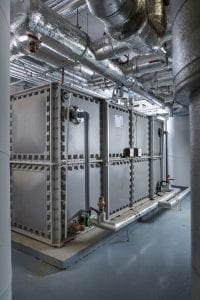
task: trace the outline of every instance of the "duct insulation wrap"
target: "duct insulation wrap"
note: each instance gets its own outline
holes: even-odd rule
[[[200,8],[198,0],[181,0],[179,1],[172,1],[173,9],[173,51],[173,67],[174,79],[175,95],[176,101],[183,105],[190,105],[190,124],[191,146],[191,191],[192,197],[191,201],[192,211],[191,215],[192,223],[192,269],[193,273],[192,286],[192,300],[199,300],[200,290],[200,187],[199,183],[200,179],[200,163],[199,159],[200,145],[200,127],[199,123],[200,109],[200,92],[199,88],[200,74],[200,37],[199,33],[200,29]]]
[[[152,103],[155,103],[162,106],[164,102],[162,98],[154,96],[148,89],[148,91],[143,88],[141,83],[132,77],[127,77],[119,66],[110,60],[98,61],[92,48],[90,48],[90,40],[86,33],[80,30],[65,18],[55,12],[39,0],[27,0],[24,6],[15,0],[11,1],[13,6],[11,14],[12,18],[11,32],[17,34],[24,34],[28,31],[33,33],[42,39],[44,43],[48,44],[49,41],[59,44],[66,52],[69,57],[77,60],[85,66],[119,85],[124,86],[136,93],[143,96]]]
[[[143,53],[145,54],[153,51],[153,49],[157,48],[160,43],[160,39],[165,33],[167,25],[166,21],[165,8],[164,4],[162,0],[152,0],[148,1],[142,0],[124,0],[120,1],[114,0],[105,0],[100,2],[97,0],[86,0],[90,12],[104,22],[108,33],[113,39],[120,43],[112,42],[112,40],[105,45],[97,49],[97,56],[99,59],[106,58],[121,54],[129,49],[137,53]]]
[[[9,116],[9,109],[10,105],[9,96],[9,47],[10,39],[9,41],[10,34],[9,30],[10,16],[10,0],[0,0],[0,39],[1,43],[0,52],[0,79],[0,148],[0,220],[0,300],[11,300],[11,248],[10,225],[10,208],[9,165],[9,146],[10,134],[9,123],[10,125]]]
[[[180,1],[172,1],[173,8],[172,10],[174,15],[173,19],[173,41],[173,65],[174,81],[175,95],[176,99],[180,104],[187,105],[189,104],[190,96],[191,92],[199,88],[200,74],[200,34],[199,36],[200,24],[199,20],[200,18],[200,8],[198,0],[188,0],[186,1],[182,0]]]

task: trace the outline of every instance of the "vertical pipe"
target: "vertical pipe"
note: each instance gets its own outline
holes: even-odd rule
[[[134,203],[134,162],[133,158],[131,158],[130,167],[130,207],[132,207]],[[129,127],[130,132],[129,136],[130,140],[130,148],[134,148],[134,117],[135,117],[133,109],[132,108],[129,112],[130,116],[130,129]],[[131,101],[131,106],[132,104],[132,99]]]
[[[168,153],[168,133],[169,132],[165,131],[165,135],[166,139],[165,143],[166,149],[166,182],[168,180],[169,174],[169,168]]]
[[[193,273],[192,288],[192,300],[200,300],[200,161],[199,157],[200,149],[200,124],[199,120],[200,112],[200,89],[193,93],[190,99],[190,130],[191,136],[190,134],[191,144],[191,194],[192,198],[191,209],[191,216],[192,238],[192,269]]]
[[[164,142],[163,131],[160,138],[160,153],[161,157],[160,162],[160,181],[164,180],[163,179],[163,161],[164,155],[163,150]]]
[[[150,117],[150,199],[153,199],[154,195],[154,117],[152,117],[154,116]]]
[[[89,143],[89,114],[86,112],[84,112],[84,136],[85,160],[85,210],[88,211],[89,211],[90,207],[90,164]]]
[[[103,159],[102,178],[102,190],[103,194],[106,204],[106,216],[108,220],[110,213],[110,207],[109,179],[109,165],[110,161],[109,156],[109,142],[110,144],[109,137],[109,105],[105,100],[102,104],[102,116],[101,114],[102,122],[103,135],[102,138],[102,151]]]
[[[0,39],[1,43],[0,52],[0,118],[0,300],[11,300],[11,248],[10,225],[10,208],[9,165],[9,118],[9,109],[10,105],[9,96],[9,58],[10,40],[9,42],[10,34],[9,30],[10,18],[10,0],[0,0]]]

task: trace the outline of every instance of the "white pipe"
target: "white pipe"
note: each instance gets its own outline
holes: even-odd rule
[[[121,220],[117,222],[106,220],[102,222],[98,222],[98,220],[96,219],[91,219],[91,223],[95,226],[104,229],[117,232],[118,231],[123,228],[142,217],[152,211],[159,207],[160,207],[160,203],[165,203],[170,200],[176,197],[176,202],[178,198],[179,202],[186,194],[185,190],[184,193],[180,194],[180,196],[177,196],[180,191],[178,188],[174,189],[170,192],[159,198],[161,200],[157,201],[151,201],[150,206],[149,204],[140,208],[134,208]]]
[[[187,196],[189,195],[191,191],[190,188],[188,188],[176,195],[176,197],[162,201],[159,201],[158,203],[159,207],[168,208],[169,208],[169,209],[174,207],[179,203]]]
[[[9,41],[10,34],[9,30],[10,16],[10,0],[0,0],[0,39],[1,43],[0,52],[0,71],[1,75],[0,86],[0,300],[11,300],[11,247],[10,224],[10,203],[9,170],[9,141],[10,137],[9,132],[9,108],[10,104],[9,97],[9,57],[10,39]]]

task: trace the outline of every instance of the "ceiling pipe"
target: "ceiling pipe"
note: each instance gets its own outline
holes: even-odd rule
[[[143,81],[141,82],[150,81],[154,81],[154,80],[156,81],[171,80],[173,79],[173,74],[171,69],[167,69],[165,70],[157,71],[153,73],[144,74],[140,79]]]
[[[41,40],[50,40],[60,44],[70,57],[74,58],[87,67],[107,78],[115,82],[116,84],[124,86],[137,94],[144,96],[149,102],[158,104],[162,106],[164,104],[164,100],[158,97],[155,97],[153,93],[145,90],[137,80],[126,76],[120,68],[119,66],[108,60],[102,61],[97,61],[94,53],[90,46],[89,37],[83,32],[73,25],[66,19],[52,10],[48,8],[45,4],[38,0],[28,0],[22,3],[16,0],[12,0],[12,9],[11,14],[13,22],[11,26],[11,32],[15,33],[19,32],[22,33],[29,31],[36,35],[41,36]]]
[[[61,81],[61,73],[59,69],[57,68],[53,68],[53,65],[50,65],[51,69],[48,70],[47,67],[42,66],[35,63],[29,58],[29,60],[25,58],[20,60],[18,64],[11,64],[10,67],[11,73],[14,69],[15,70],[17,74],[21,74],[27,77],[31,77],[40,76],[40,78],[43,74],[44,80],[45,80],[49,82],[49,78],[52,81],[57,81],[55,80]],[[82,77],[72,73],[70,71],[66,70],[64,72],[67,81],[76,84],[87,87],[87,80]],[[10,74],[14,75],[13,73]]]
[[[75,65],[75,60],[70,57],[66,55],[66,51],[63,51],[59,45],[48,40],[47,41],[48,45],[44,42],[41,43],[41,42],[33,36],[25,34],[20,36],[15,33],[15,34],[11,33],[10,50],[11,55],[10,57],[10,61],[12,61],[22,56],[27,55],[34,57],[42,58],[45,62],[55,64],[58,66],[64,66]],[[31,46],[33,42],[35,44],[35,48],[33,49],[32,50]]]
[[[118,58],[123,55],[127,54],[131,51],[136,54],[140,53],[140,54],[144,51],[145,53],[143,54],[148,54],[148,51],[146,53],[143,48],[138,50],[135,47],[135,49],[124,41],[120,41],[120,42],[112,38],[111,36],[107,35],[106,37],[97,42],[93,43],[93,45],[92,46],[95,52],[96,58],[99,60],[110,59],[114,59]],[[172,37],[171,36],[171,31],[169,31],[165,33],[165,35],[160,40],[159,44],[159,48],[162,48],[162,45],[170,41]],[[155,56],[158,49],[156,47],[155,52],[153,48],[152,51],[149,51],[150,52],[154,53]]]
[[[173,67],[174,83],[175,99],[179,104],[190,106],[190,129],[191,161],[191,226],[192,248],[192,300],[198,300],[200,296],[200,183],[200,161],[199,157],[200,149],[200,128],[199,124],[200,108],[200,89],[199,85],[200,79],[200,21],[200,9],[199,0],[181,0],[179,1],[172,1],[173,21],[173,32],[172,36],[173,48]]]
[[[124,86],[139,95],[141,95],[153,103],[159,104],[161,107],[164,103],[164,99],[155,97],[153,93],[146,90],[141,86],[143,85],[135,79],[125,76],[125,75],[119,66],[108,60],[102,61],[97,61],[93,50],[89,47],[90,43],[89,38],[85,33],[73,25],[66,19],[55,12],[40,1],[28,0],[22,3],[16,0],[12,0],[13,5],[12,6],[13,10],[11,14],[13,21],[11,28],[11,32],[15,33],[18,32],[22,33],[29,31],[36,35],[41,36],[41,40],[47,43],[49,40],[60,44],[69,56],[89,68],[107,78],[115,82],[116,84]]]
[[[64,15],[68,15],[77,10],[78,9],[79,9],[85,6],[86,5],[85,0],[69,0],[71,1],[67,0],[69,1],[62,1],[60,5],[56,9],[56,11],[60,14]]]
[[[116,40],[115,40],[109,36],[108,36],[97,43],[94,43],[92,46],[95,52],[95,55],[97,60],[114,59],[119,58],[121,55],[128,54],[130,51],[131,50],[125,42],[119,42]]]
[[[93,76],[94,72],[85,67],[80,65],[68,56],[65,55],[64,51],[58,51],[47,44],[38,42],[38,50],[34,53],[30,52],[29,42],[31,44],[31,37],[25,36],[18,37],[14,35],[11,40],[11,48],[10,46],[11,53],[10,62],[16,59],[27,55],[41,62],[44,62],[49,65],[55,67],[61,67],[65,66],[70,67],[75,67],[75,69],[85,75],[86,74],[89,76]],[[135,75],[140,76],[147,73],[158,71],[167,66],[167,59],[166,55],[151,54],[144,56],[136,56],[126,64],[122,65],[125,74],[135,76]]]
[[[141,76],[145,74],[159,71],[166,67],[168,63],[166,55],[162,55],[150,54],[151,55],[140,56],[136,56],[127,63],[123,65],[123,68],[126,75]]]
[[[138,53],[148,53],[153,51],[158,48],[165,33],[167,27],[165,11],[165,6],[163,0],[152,0],[148,1],[142,0],[124,0],[120,1],[116,0],[105,0],[101,1],[97,0],[85,0],[91,13],[104,22],[107,32],[115,41],[110,40],[104,45],[98,49],[96,49],[97,57],[99,59],[112,58],[127,51],[128,49]]]
[[[156,90],[160,88],[172,86],[173,84],[173,79],[168,79],[170,80],[163,79],[165,80],[157,81],[159,80],[154,80],[146,82],[143,83],[144,87],[148,89],[156,89]]]

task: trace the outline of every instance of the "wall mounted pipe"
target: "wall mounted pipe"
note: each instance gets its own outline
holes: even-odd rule
[[[178,1],[172,1],[173,15],[173,31],[172,38],[173,44],[173,68],[174,78],[175,98],[177,102],[183,105],[190,105],[190,125],[191,147],[191,201],[192,245],[192,300],[198,300],[200,296],[200,187],[199,183],[200,179],[200,162],[199,158],[200,146],[200,128],[199,124],[200,108],[200,90],[199,86],[200,78],[200,37],[199,33],[200,29],[200,6],[198,0],[182,0]]]
[[[13,21],[11,28],[11,32],[16,33],[17,31],[22,32],[30,31],[37,35],[41,35],[42,38],[54,41],[62,46],[66,51],[70,57],[74,58],[89,68],[96,72],[120,85],[124,86],[136,93],[143,96],[152,103],[156,103],[162,106],[165,100],[155,96],[150,92],[145,90],[137,80],[129,77],[127,78],[119,66],[108,60],[102,61],[97,61],[93,51],[89,46],[90,41],[87,35],[58,14],[50,9],[44,4],[38,0],[26,0],[23,4],[16,0],[12,0],[12,6],[13,10],[11,14]]]
[[[10,188],[9,184],[10,180],[9,175],[9,159],[10,155],[9,151],[10,145],[10,124],[9,117],[10,113],[9,88],[9,52],[10,34],[9,30],[10,16],[10,0],[2,0],[0,3],[0,39],[1,43],[0,52],[0,71],[1,75],[0,86],[0,206],[0,275],[0,300],[11,300],[11,279],[12,275],[11,266],[11,251],[10,218]]]

